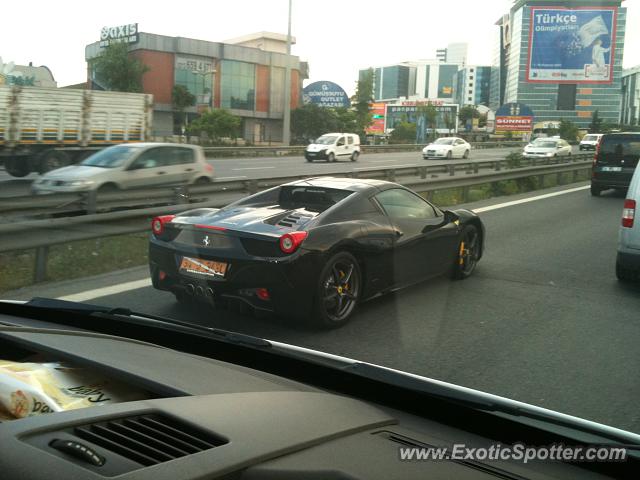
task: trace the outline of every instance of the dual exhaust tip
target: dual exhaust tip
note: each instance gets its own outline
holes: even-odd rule
[[[194,296],[202,296],[213,297],[214,292],[210,287],[205,288],[201,286],[197,286],[197,287],[192,284],[188,284],[185,286],[185,290],[188,295]]]

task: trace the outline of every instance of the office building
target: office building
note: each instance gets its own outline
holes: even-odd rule
[[[480,105],[489,106],[489,100],[491,81],[491,66],[467,66],[455,73],[453,85],[453,101],[460,106],[469,105]]]
[[[535,122],[570,120],[582,128],[587,128],[595,109],[606,122],[619,122],[622,87],[622,64],[627,10],[622,6],[623,0],[580,0],[551,2],[544,0],[516,0],[509,12],[497,21],[495,58],[491,74],[490,105],[493,110],[503,104],[516,102],[526,104],[533,110]]]
[[[622,74],[622,95],[621,116],[620,123],[623,125],[631,125],[635,126],[640,125],[640,65],[630,69],[624,70]]]
[[[242,133],[244,138],[255,143],[282,141],[285,83],[285,71],[287,64],[291,69],[291,88],[290,107],[294,110],[301,102],[303,80],[308,77],[308,66],[296,56],[286,54],[286,35],[263,32],[238,38],[224,43],[138,32],[137,24],[102,30],[100,41],[86,46],[85,55],[88,65],[88,84],[93,88],[101,88],[101,79],[97,78],[91,67],[91,61],[99,55],[105,46],[114,41],[128,43],[130,55],[139,60],[150,69],[143,77],[143,92],[153,94],[154,100],[154,136],[161,137],[180,133],[181,120],[175,113],[172,98],[173,87],[178,84],[185,87],[196,97],[196,105],[187,108],[188,115],[192,117],[211,108],[223,108],[242,118]]]

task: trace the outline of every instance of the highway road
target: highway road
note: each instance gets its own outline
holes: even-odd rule
[[[151,289],[145,267],[92,278],[41,286],[3,294],[4,298],[27,299],[33,296],[61,297],[111,306],[117,306],[260,336],[371,362],[486,391],[640,433],[640,413],[638,409],[640,358],[640,287],[618,283],[614,275],[616,237],[624,198],[612,191],[593,199],[584,183],[515,196],[505,197],[468,205],[482,214],[488,234],[486,254],[473,277],[458,283],[442,277],[362,305],[349,325],[334,331],[314,331],[276,318],[259,320],[229,311],[216,312],[176,305],[172,295]]]
[[[311,176],[332,173],[337,174],[361,170],[412,166],[419,165],[435,165],[451,163],[467,163],[471,161],[483,161],[503,159],[512,151],[521,151],[520,147],[473,150],[468,160],[457,159],[451,160],[423,160],[420,152],[395,152],[362,154],[357,162],[343,161],[332,163],[321,161],[309,163],[302,157],[294,156],[210,159],[209,163],[214,166],[217,181],[224,181],[261,178],[272,178],[293,175],[307,175]],[[23,179],[17,179],[7,174],[4,170],[0,168],[0,197],[11,197],[29,194],[29,186],[38,175],[31,174]],[[573,153],[579,153],[576,146]]]

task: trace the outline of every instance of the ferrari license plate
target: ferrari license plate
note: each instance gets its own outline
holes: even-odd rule
[[[605,172],[619,172],[623,169],[620,167],[602,167],[602,171]]]
[[[209,277],[224,277],[228,267],[227,263],[188,257],[183,257],[179,269],[180,273],[187,274]]]

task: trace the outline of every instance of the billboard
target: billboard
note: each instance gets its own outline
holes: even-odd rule
[[[351,104],[348,96],[342,87],[333,82],[327,81],[319,81],[310,84],[303,89],[303,99],[304,103],[311,103],[321,106],[319,107],[332,108],[341,107],[348,108]]]
[[[104,27],[101,29],[99,46],[103,48],[115,43],[137,43],[139,39],[139,28],[137,23],[132,24],[128,24],[115,27]]]
[[[521,103],[510,103],[502,105],[496,112],[495,117],[495,133],[499,134],[508,132],[515,133],[530,133],[533,129],[534,114],[530,107]]]
[[[397,124],[404,121],[417,124],[417,143],[425,143],[427,134],[431,132],[431,128],[427,125],[425,116],[419,113],[419,106],[415,106],[398,104],[388,104],[386,107],[385,124],[385,131],[393,130]],[[437,114],[436,118],[435,127],[436,132],[441,133],[457,133],[458,104],[442,104],[440,105],[434,105]]]
[[[615,42],[617,7],[531,7],[530,28],[526,81],[530,82],[547,83],[612,83]]]
[[[372,116],[372,123],[364,130],[368,134],[375,134],[379,135],[384,134],[385,112],[386,103],[373,103],[369,105],[369,111]]]

